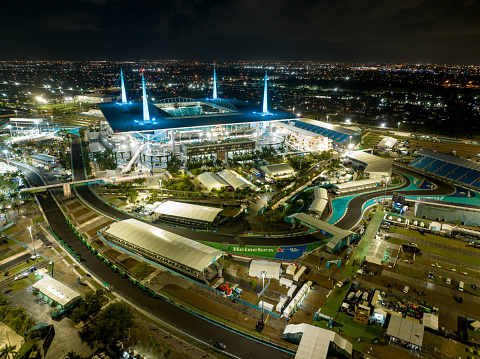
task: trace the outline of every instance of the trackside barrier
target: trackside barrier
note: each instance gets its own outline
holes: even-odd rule
[[[296,353],[279,345],[271,343],[263,339],[258,338],[248,333],[239,331],[239,330],[228,326],[211,318],[198,313],[184,306],[177,303],[173,300],[156,292],[120,269],[103,256],[94,248],[80,235],[72,227],[72,229],[78,236],[81,242],[97,256],[100,260],[105,262],[107,266],[111,267],[113,271],[119,273],[123,278],[127,278],[131,283],[155,298],[163,299],[179,308],[219,326],[247,337],[253,340],[255,340],[264,344],[272,346],[288,353],[294,354]],[[253,308],[261,310],[261,308],[253,304],[244,301],[240,299],[241,302]],[[48,228],[62,244],[65,243],[53,231],[49,226]],[[214,289],[196,281],[195,284],[200,285],[210,290],[215,291]],[[278,314],[265,310],[265,312],[278,318],[280,317]],[[175,274],[180,276],[193,282],[194,281],[187,277],[175,272]],[[66,219],[67,223],[71,226],[71,223]],[[102,236],[106,243],[110,243],[105,240]],[[236,300],[240,300],[237,297]],[[99,235],[102,235],[98,232]]]

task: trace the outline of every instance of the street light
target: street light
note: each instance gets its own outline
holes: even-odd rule
[[[397,124],[398,125],[397,128],[397,133],[399,131],[400,123],[399,121]]]
[[[4,330],[5,328],[5,332],[7,337],[7,341],[8,341],[10,348],[11,346],[11,345],[8,334],[7,328],[5,326]],[[10,357],[8,353],[7,356],[8,359]]]
[[[265,270],[264,272],[263,270],[260,274],[262,278],[262,306],[261,321],[263,326],[264,320],[264,298],[265,286],[264,282],[266,274]]]
[[[9,151],[7,150],[3,150],[3,152],[5,155],[7,163],[7,167],[9,165],[8,156]]]
[[[162,185],[162,179],[159,179],[159,186],[160,190],[161,200],[161,202],[163,198]]]
[[[7,127],[10,131],[10,135],[12,138],[12,125],[8,124],[10,125],[7,125]]]
[[[38,263],[39,265],[38,258],[35,247],[32,234],[31,230],[31,226],[28,227],[28,228],[32,242],[32,246],[34,251],[35,258],[38,266]]]
[[[383,204],[384,209],[385,207],[386,199],[386,195],[388,184],[388,182],[390,178],[387,175],[386,179],[385,190],[385,194]]]

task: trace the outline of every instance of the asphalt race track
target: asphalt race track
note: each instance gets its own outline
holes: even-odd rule
[[[377,197],[381,197],[385,195],[385,192],[379,191],[373,193],[361,194],[351,200],[348,205],[347,211],[344,217],[334,225],[343,229],[350,229],[357,223],[361,216],[361,211],[364,203],[369,200]],[[414,195],[426,195],[430,196],[445,195],[451,194],[455,192],[455,188],[451,185],[428,176],[424,175],[425,179],[437,186],[437,188],[433,190],[419,190],[401,191],[400,194],[405,196]],[[387,192],[387,196],[392,196],[394,192],[397,192],[402,189],[406,188],[411,184],[409,179],[405,177],[406,183],[400,187],[385,191]]]
[[[67,224],[61,211],[49,193],[45,199],[42,194],[37,197],[54,232],[73,249],[82,258],[84,266],[119,293],[140,307],[169,324],[207,343],[218,340],[226,344],[228,352],[242,358],[274,357],[279,358],[292,358],[293,355],[240,335],[181,309],[164,300],[152,297],[110,269],[79,241]],[[383,191],[356,196],[349,203],[346,214],[337,224],[340,228],[350,228],[360,219],[362,206],[367,200],[384,195]],[[93,207],[107,213],[116,218],[127,219],[132,217],[105,204],[96,197],[87,186],[81,186],[76,188],[78,194]],[[159,227],[195,240],[235,243],[232,236],[228,236],[211,233],[188,231],[167,226],[157,225]],[[74,180],[85,180],[79,137],[72,134],[72,166],[74,170]],[[424,190],[402,191],[403,195],[445,195],[455,192],[454,187],[447,184],[426,176],[429,181],[437,185],[436,190]],[[316,242],[317,238],[310,236],[288,237],[281,240],[282,245],[288,245],[299,244],[299,238],[302,243]],[[19,165],[31,182],[39,184],[44,182],[40,176],[26,167]],[[406,184],[399,188],[387,190],[387,195],[391,195],[400,189],[407,188],[410,184],[408,179]],[[259,239],[264,246],[265,238]]]
[[[65,217],[48,191],[45,199],[43,194],[37,196],[50,225],[57,235],[82,257],[82,265],[117,292],[139,307],[181,331],[208,343],[219,341],[225,344],[227,348],[227,352],[241,358],[293,358],[294,355],[236,333],[230,330],[212,323],[209,321],[184,310],[162,299],[152,297],[138,287],[133,285],[129,280],[112,271],[104,262],[99,259],[79,241],[66,222]],[[43,185],[43,180],[34,172],[23,166],[19,166],[30,180]]]

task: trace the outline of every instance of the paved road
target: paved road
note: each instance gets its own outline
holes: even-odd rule
[[[99,278],[110,285],[115,290],[135,304],[158,318],[177,328],[181,331],[191,335],[207,343],[218,340],[226,344],[228,352],[241,358],[293,358],[292,354],[283,351],[248,338],[216,325],[204,319],[179,308],[162,299],[155,298],[142,291],[128,280],[114,272],[101,261],[79,241],[67,224],[61,211],[49,192],[45,199],[42,195],[37,197],[47,217],[49,223],[57,235],[82,257],[83,261],[82,265]],[[23,168],[27,177],[38,184],[44,182],[36,173],[28,169]]]
[[[361,217],[362,212],[362,208],[365,202],[371,199],[385,195],[385,191],[376,191],[378,192],[369,193],[357,196],[349,202],[346,214],[340,221],[336,223],[336,226],[345,229],[350,229],[355,226],[355,225]],[[400,193],[405,196],[410,195],[447,195],[455,192],[455,188],[451,185],[428,176],[424,176],[426,180],[437,185],[436,189],[432,190],[417,190],[401,191]],[[402,189],[406,188],[411,184],[409,179],[405,176],[406,182],[403,186],[386,191],[387,196],[392,196],[394,192],[397,192]]]
[[[445,250],[445,253],[450,252],[462,254],[467,256],[480,258],[480,250],[476,252],[466,249],[435,242],[420,238],[412,237],[406,235],[395,233],[389,233],[390,236],[401,239],[407,241],[412,242]],[[477,265],[453,258],[432,253],[422,252],[421,256],[425,258],[431,259],[434,261],[438,261],[471,269],[476,271],[480,271],[480,265]]]

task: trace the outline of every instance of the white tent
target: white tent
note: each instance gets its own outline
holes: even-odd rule
[[[254,277],[261,276],[261,273],[264,272],[266,273],[266,278],[271,278],[279,280],[281,272],[281,263],[263,260],[252,260],[250,264],[249,272],[249,276]]]
[[[284,339],[289,340],[301,338],[295,357],[295,359],[326,359],[330,347],[330,343],[333,342],[332,347],[336,349],[337,353],[349,357],[351,357],[353,353],[353,346],[349,341],[343,338],[338,334],[332,331],[304,323],[302,324],[291,324],[287,325],[284,331],[283,336]]]
[[[434,330],[438,330],[438,323],[439,319],[438,316],[435,315],[431,313],[424,313],[423,320],[423,325],[428,328],[430,328]]]
[[[201,174],[197,176],[197,178],[205,188],[209,191],[213,189],[219,190],[223,188],[228,186],[228,183],[224,181],[221,177],[213,173],[209,172],[205,172]]]
[[[161,204],[154,212],[158,215],[162,215],[175,217],[186,218],[192,220],[197,220],[205,222],[213,222],[217,216],[222,210],[221,208],[210,207],[178,202],[172,201],[166,201]]]
[[[254,185],[243,177],[239,175],[239,174],[232,170],[231,170],[226,169],[218,173],[219,178],[220,177],[227,183],[235,189],[252,188],[254,187]]]

